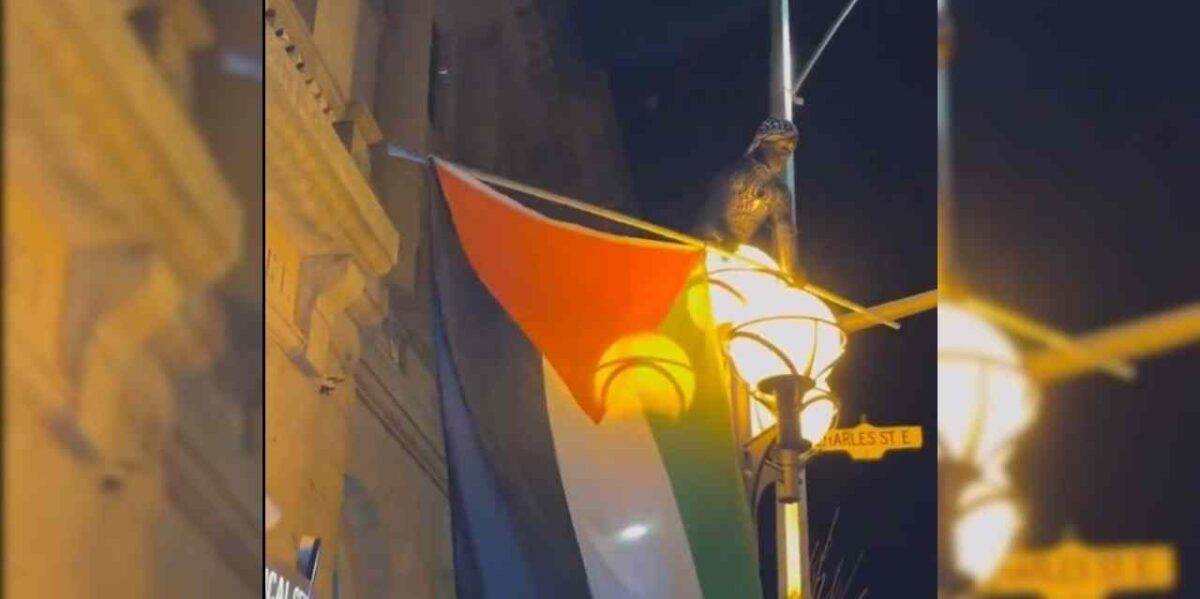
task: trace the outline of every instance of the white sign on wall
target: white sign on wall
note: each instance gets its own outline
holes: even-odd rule
[[[269,567],[265,567],[265,599],[311,599],[306,589],[306,585],[296,583]]]

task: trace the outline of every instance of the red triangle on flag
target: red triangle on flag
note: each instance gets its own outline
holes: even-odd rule
[[[702,248],[609,234],[545,217],[487,186],[460,169],[441,161],[434,163],[464,254],[482,282],[560,375],[579,404],[595,423],[605,416],[604,404],[593,391],[593,375],[606,349],[625,336],[657,329],[668,315],[703,256]]]

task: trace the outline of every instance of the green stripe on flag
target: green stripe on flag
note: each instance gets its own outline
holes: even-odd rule
[[[761,597],[761,588],[758,575],[757,546],[753,524],[738,466],[738,449],[734,438],[727,374],[710,313],[705,272],[701,267],[687,290],[680,295],[659,331],[676,342],[689,355],[696,380],[695,395],[690,409],[677,419],[650,413],[646,416],[671,482],[704,596],[713,599]]]

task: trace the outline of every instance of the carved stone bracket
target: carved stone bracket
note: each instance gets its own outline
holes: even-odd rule
[[[232,558],[248,594],[261,587],[261,524],[253,517],[261,496],[261,453],[244,450],[222,397],[187,392],[196,382],[214,388],[213,358],[229,358],[224,307],[214,289],[242,258],[243,206],[217,164],[186,102],[192,53],[211,41],[202,0],[42,0],[5,5],[4,349],[5,437],[22,448],[5,466],[5,492],[17,511],[8,510],[4,528],[23,551],[6,557],[5,590],[22,597],[97,595],[131,597],[158,595],[151,588],[193,564],[179,554],[197,555],[193,533],[207,540],[215,555]],[[186,539],[171,533],[180,512],[194,524]],[[139,37],[147,16],[160,38]],[[179,459],[183,444],[195,448]],[[228,549],[234,537],[241,552]]]
[[[386,310],[386,295],[379,280],[396,262],[400,237],[380,204],[365,175],[338,136],[326,102],[322,98],[314,76],[296,65],[309,59],[299,57],[297,37],[287,35],[283,26],[291,4],[271,2],[267,8],[277,7],[281,13],[268,17],[266,58],[267,132],[267,327],[272,338],[306,371],[323,381],[340,378],[351,372],[358,357],[358,327],[377,324]]]
[[[202,286],[182,280],[161,255],[129,231],[93,232],[92,237],[56,221],[46,212],[54,207],[46,197],[37,203],[17,184],[9,186],[5,238],[10,250],[6,255],[6,295],[7,355],[23,356],[13,367],[23,381],[40,380],[35,386],[43,391],[21,394],[23,400],[37,402],[55,433],[81,458],[100,462],[106,484],[112,485],[127,473],[155,462],[170,424],[172,403],[171,376],[205,368],[223,348],[222,314]]]
[[[334,364],[339,354],[350,350],[348,356],[357,356],[357,339],[352,347],[334,347],[334,326],[344,312],[364,294],[365,276],[347,255],[323,255],[307,257],[301,267],[301,279],[307,282],[309,286],[302,290],[298,306],[302,329],[308,334],[304,358],[310,368],[327,376],[340,376],[351,364],[342,364],[340,369]]]
[[[160,259],[146,258],[145,273],[129,295],[98,318],[90,330],[84,349],[78,381],[77,424],[83,436],[99,449],[107,467],[128,470],[135,469],[157,455],[162,446],[162,433],[166,430],[171,408],[171,393],[162,373],[150,374],[160,369],[143,355],[151,340],[171,325],[185,292],[179,281]],[[106,472],[105,477],[120,477],[120,472]],[[132,401],[128,394],[135,394],[137,399]]]
[[[221,338],[212,334],[221,313],[203,298],[239,257],[241,228],[240,205],[207,149],[185,107],[134,34],[122,4],[81,0],[53,0],[15,4],[6,13],[6,31],[20,32],[6,41],[10,69],[6,74],[6,133],[5,230],[6,356],[20,356],[5,377],[25,391],[9,397],[35,405],[53,431],[79,459],[100,463],[105,481],[155,462],[171,424],[172,378],[177,371],[203,367],[219,350]]]

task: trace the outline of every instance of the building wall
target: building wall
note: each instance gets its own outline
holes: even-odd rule
[[[453,596],[453,574],[444,451],[430,361],[427,285],[423,284],[420,215],[429,190],[425,168],[387,156],[388,145],[446,158],[615,206],[626,196],[602,77],[551,46],[546,9],[531,4],[420,0],[269,0],[264,31],[258,9],[237,0],[46,1],[13,3],[5,19],[5,512],[4,591],[15,597],[249,597],[261,589],[264,446],[267,492],[279,515],[267,532],[267,560],[288,571],[305,536],[322,538],[325,551],[315,588],[321,597]],[[263,173],[263,127],[269,148]]]
[[[228,64],[257,62],[255,39],[221,24],[255,19],[255,11],[231,0],[168,0],[124,3],[48,0],[5,5],[4,369],[4,595],[14,597],[252,597],[261,591],[262,464],[261,409],[261,288],[254,230],[261,228],[261,176],[252,168],[230,168],[261,158],[261,80]]]
[[[628,192],[604,76],[578,61],[557,39],[566,25],[551,7],[518,1],[420,0],[271,0],[267,1],[267,370],[267,494],[281,516],[267,533],[267,560],[291,568],[303,538],[320,537],[323,553],[314,586],[319,597],[453,597],[454,589],[447,473],[430,347],[429,291],[423,266],[422,209],[430,192],[427,167],[392,156],[388,149],[430,154],[596,202],[627,209]]]
[[[296,570],[298,551],[306,538],[320,538],[323,556],[312,587],[318,597],[387,596],[386,588],[431,588],[424,571],[412,580],[397,579],[387,566],[409,538],[396,531],[427,523],[447,529],[446,517],[434,507],[417,513],[395,499],[394,487],[412,487],[404,469],[405,446],[375,429],[389,424],[369,410],[360,379],[367,378],[364,353],[376,352],[369,338],[386,316],[388,295],[381,279],[395,266],[400,237],[371,186],[368,146],[379,139],[372,114],[354,85],[357,57],[354,51],[365,4],[321,2],[308,6],[273,1],[267,3],[266,35],[267,155],[267,436],[267,494],[280,517],[267,531],[267,561],[285,571]],[[436,563],[437,552],[423,548],[418,553]],[[422,493],[418,487],[406,489],[402,499]],[[428,596],[451,596],[448,588]],[[412,387],[405,380],[396,387]]]

